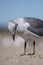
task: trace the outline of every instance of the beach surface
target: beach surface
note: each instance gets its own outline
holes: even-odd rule
[[[0,33],[0,65],[43,65],[43,38],[37,41],[36,42],[35,51],[36,51],[35,55],[32,56],[30,55],[19,56],[23,53],[23,49],[24,41],[19,38],[18,37],[15,43],[12,39],[12,38],[11,34],[7,33]],[[31,42],[28,44],[27,45],[27,51],[25,52],[29,53],[32,53],[32,50],[33,46]],[[18,44],[19,45],[16,44],[17,42]],[[19,40],[18,41],[18,39],[19,39]],[[30,45],[30,43],[31,43],[31,44]]]

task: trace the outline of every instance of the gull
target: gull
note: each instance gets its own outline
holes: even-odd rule
[[[18,35],[25,40],[24,47],[24,53],[20,55],[22,56],[25,55],[34,55],[35,53],[35,46],[36,40],[37,38],[41,38],[43,35],[43,20],[37,18],[29,17],[21,17],[23,18],[13,19],[15,20],[10,20],[10,22],[8,24],[8,28],[10,32],[11,32],[13,36],[13,40],[15,41],[15,35],[17,34]],[[33,40],[33,52],[31,53],[26,54],[26,45],[28,44],[26,44],[29,40]]]

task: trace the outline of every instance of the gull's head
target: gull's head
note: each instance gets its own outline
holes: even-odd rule
[[[8,24],[8,28],[10,32],[11,32],[13,36],[13,40],[15,40],[15,35],[17,27],[17,23],[15,21],[11,20],[10,21]]]

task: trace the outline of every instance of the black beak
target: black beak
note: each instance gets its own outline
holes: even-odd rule
[[[15,34],[13,34],[13,39],[15,42]]]
[[[17,27],[17,24],[15,24],[14,32],[13,37],[14,42],[15,40],[16,31]]]

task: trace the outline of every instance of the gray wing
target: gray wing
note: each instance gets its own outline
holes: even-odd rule
[[[32,27],[39,28],[43,28],[43,21],[39,19],[35,18],[28,17],[24,17],[25,22],[29,23]]]
[[[43,36],[43,28],[35,28],[31,26],[31,27],[26,28],[31,32],[37,35],[42,36]]]
[[[42,36],[43,36],[43,21],[39,19],[33,18],[26,17],[28,18],[24,18],[25,22],[29,23],[30,25],[31,26],[27,28],[28,30],[37,35]]]

